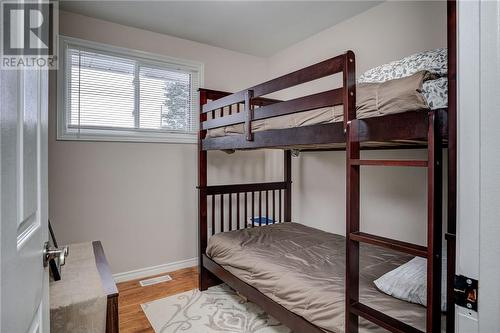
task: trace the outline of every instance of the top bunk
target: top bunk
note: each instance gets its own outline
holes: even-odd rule
[[[237,150],[265,148],[311,150],[344,150],[346,146],[346,132],[349,124],[355,120],[362,149],[411,148],[421,148],[427,145],[429,118],[434,116],[445,145],[447,134],[446,48],[420,53],[367,71],[360,78],[356,87],[355,66],[355,54],[351,51],[238,92],[231,93],[200,88],[200,123],[199,142],[201,150]],[[284,101],[263,97],[289,88],[340,73],[342,80],[341,87]],[[401,70],[402,66],[414,66],[411,70]],[[421,88],[428,89],[427,96]]]

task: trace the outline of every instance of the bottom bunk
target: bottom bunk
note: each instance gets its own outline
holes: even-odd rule
[[[296,223],[280,223],[272,225],[220,233],[210,237],[206,253],[203,257],[203,266],[219,278],[259,305],[297,332],[344,332],[344,319],[345,237],[322,231]],[[362,244],[360,260],[360,300],[371,307],[425,332],[426,310],[424,306],[400,300],[379,291],[373,281],[410,260],[414,257],[367,244]],[[360,318],[360,332],[386,332],[372,323]]]

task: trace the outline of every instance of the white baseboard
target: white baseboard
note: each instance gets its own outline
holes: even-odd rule
[[[174,262],[164,264],[150,267],[143,268],[126,272],[118,273],[114,274],[113,277],[115,279],[116,283],[128,281],[142,278],[160,274],[170,272],[181,269],[196,266],[198,265],[198,258],[197,257]]]

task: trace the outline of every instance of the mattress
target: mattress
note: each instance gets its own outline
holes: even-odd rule
[[[356,119],[362,119],[406,112],[441,108],[447,105],[446,77],[438,80],[425,80],[430,77],[430,73],[426,71],[421,71],[410,76],[379,83],[362,83],[357,85],[357,104]],[[257,132],[275,129],[282,129],[324,124],[343,121],[343,105],[337,105],[332,107],[321,108],[270,118],[252,121],[252,131]],[[213,129],[207,131],[207,138],[244,134],[244,123]],[[423,85],[426,87],[426,94],[421,94]],[[258,114],[260,109],[256,108],[254,113]]]
[[[291,222],[216,234],[209,239],[207,255],[231,273],[257,289],[268,297],[326,331],[339,333],[344,332],[344,285],[345,263],[345,237],[329,233],[299,224]],[[425,321],[426,311],[425,307],[396,299],[377,290],[373,281],[387,272],[410,260],[410,256],[366,244],[360,244],[360,301],[384,313],[425,331]],[[387,332],[374,324],[360,318],[360,332]]]
[[[257,132],[274,129],[283,129],[314,125],[324,124],[343,121],[343,107],[341,104],[340,106],[328,107],[290,114],[271,118],[252,121],[252,132]],[[244,124],[239,124],[208,130],[206,137],[207,138],[219,137],[229,135],[239,135],[244,134]],[[259,112],[257,107],[255,112]]]

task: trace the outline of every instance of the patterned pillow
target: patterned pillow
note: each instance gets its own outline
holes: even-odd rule
[[[426,70],[428,71],[436,77],[442,77],[447,75],[447,48],[440,48],[434,50],[421,52],[404,58],[400,60],[391,62],[371,69],[367,71],[358,79],[358,83],[365,83],[384,82],[389,80],[396,79],[412,75],[419,71]]]
[[[448,82],[446,77],[444,77],[434,80],[424,81],[422,88],[422,94],[426,100],[431,110],[443,108],[448,108]]]

